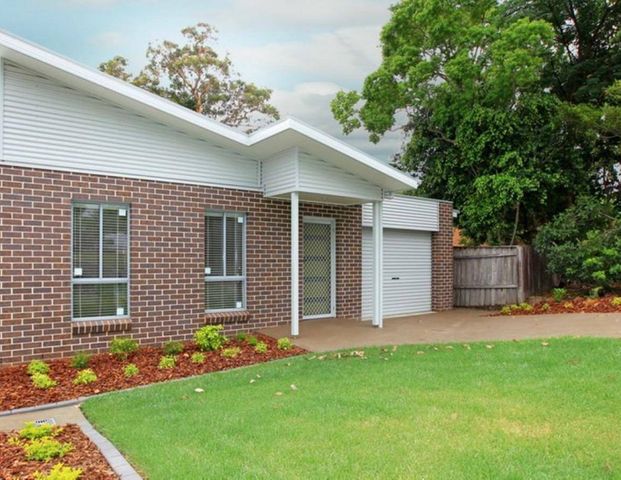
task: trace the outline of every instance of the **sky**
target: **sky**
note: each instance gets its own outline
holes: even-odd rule
[[[366,132],[357,131],[344,138],[339,126],[330,113],[329,102],[339,90],[359,89],[366,76],[380,65],[379,31],[389,18],[389,7],[394,0],[34,0],[0,0],[0,28],[92,67],[116,55],[128,57],[130,71],[137,71],[146,63],[145,51],[149,42],[168,40],[181,41],[180,29],[204,21],[219,30],[218,51],[228,53],[243,79],[273,90],[272,102],[280,111],[282,117],[293,116],[344,140],[386,162],[400,149],[401,139],[395,134],[390,134],[377,145],[370,144]]]

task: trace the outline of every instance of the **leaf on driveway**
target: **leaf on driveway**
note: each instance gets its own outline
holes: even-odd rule
[[[283,394],[283,392],[278,391],[274,393],[276,394],[274,395],[278,396],[282,396]]]
[[[548,342],[543,342],[540,344],[544,347],[546,347],[550,345],[550,343]]]
[[[295,391],[298,390],[297,386],[295,384],[291,384],[290,386],[291,390]]]
[[[204,389],[200,388],[195,388],[194,392],[195,391],[197,393],[204,393]]]

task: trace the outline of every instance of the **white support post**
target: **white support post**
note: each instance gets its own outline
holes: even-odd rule
[[[298,192],[292,192],[291,195],[291,336],[299,336],[299,196]]]
[[[377,201],[373,203],[373,295],[373,315],[372,324],[379,328],[383,328],[383,218],[383,201]]]

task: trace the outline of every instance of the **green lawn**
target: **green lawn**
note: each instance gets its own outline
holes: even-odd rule
[[[621,478],[621,341],[608,339],[551,339],[546,347],[539,341],[493,343],[493,349],[481,344],[442,346],[407,346],[364,349],[367,358],[315,358],[311,355],[127,392],[106,395],[87,401],[82,408],[89,419],[150,479],[201,479],[250,478],[273,479],[349,479],[360,478],[449,479],[472,478],[507,479],[570,479]],[[199,386],[205,393],[193,392]]]

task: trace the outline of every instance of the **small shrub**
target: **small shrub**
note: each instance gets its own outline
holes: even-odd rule
[[[97,376],[92,369],[85,369],[79,371],[76,375],[73,381],[73,385],[85,385],[93,383],[97,381]]]
[[[268,352],[268,347],[266,343],[261,341],[257,343],[255,347],[255,352],[257,353],[264,354]]]
[[[616,307],[621,306],[621,297],[617,296],[615,297],[613,297],[611,301],[611,305],[616,306]]]
[[[42,373],[34,373],[31,377],[32,382],[35,388],[42,389],[49,389],[57,385],[57,382],[52,379],[49,375]]]
[[[159,369],[171,369],[175,368],[176,364],[176,357],[175,357],[171,355],[161,356],[158,366]]]
[[[291,341],[288,337],[282,337],[284,338],[279,338],[277,341],[277,348],[280,350],[290,350],[293,346],[293,345]]]
[[[82,370],[88,368],[91,359],[91,355],[85,352],[78,352],[72,357],[71,362],[71,367],[75,369]]]
[[[573,310],[574,308],[574,304],[571,302],[565,302],[563,305],[564,308],[568,310]]]
[[[18,432],[19,438],[28,440],[32,440],[56,435],[60,429],[52,424],[45,423],[38,425],[33,422],[27,422],[22,429]]]
[[[237,341],[239,341],[241,342],[246,340],[248,335],[244,332],[238,332],[235,337]]]
[[[596,287],[592,288],[589,292],[589,297],[593,299],[598,299],[602,295],[604,290],[603,287],[599,286],[601,287]]]
[[[71,451],[74,447],[69,443],[62,443],[52,438],[45,437],[43,438],[35,439],[23,446],[25,454],[27,460],[47,461],[53,458],[62,457]]]
[[[79,479],[83,472],[83,470],[79,468],[74,468],[65,466],[61,463],[58,463],[52,468],[48,474],[44,474],[38,471],[34,473],[34,480],[75,480]]]
[[[248,335],[246,339],[246,342],[251,346],[255,346],[257,345],[259,341],[258,341],[257,337],[256,337],[252,335]]]
[[[512,312],[511,307],[508,305],[506,305],[502,307],[501,312],[500,310],[501,315],[510,315]]]
[[[553,288],[552,293],[553,297],[556,302],[559,303],[564,300],[567,296],[567,290],[564,288]]]
[[[131,354],[135,353],[138,349],[138,342],[132,339],[128,338],[122,338],[118,337],[120,338],[115,338],[111,341],[109,351],[113,356],[119,360],[126,360]]]
[[[545,312],[550,310],[550,305],[547,303],[545,303],[541,305],[541,310]]]
[[[534,310],[533,309],[532,305],[525,302],[519,304],[519,309],[526,312]]]
[[[135,376],[139,374],[139,369],[134,363],[130,363],[123,367],[123,373],[126,378],[130,378]]]
[[[27,371],[28,375],[32,376],[35,374],[48,374],[50,370],[49,365],[45,362],[41,360],[32,360],[27,367]]]
[[[512,312],[514,311],[518,311],[520,310],[520,306],[517,304],[513,304],[509,306],[509,307]]]
[[[241,348],[237,347],[230,347],[232,348],[227,348],[223,350],[222,349],[221,356],[223,357],[230,358],[234,358],[238,356],[241,352]]]
[[[182,342],[176,341],[169,341],[164,344],[163,349],[164,354],[168,356],[181,354],[184,350],[184,346]]]
[[[221,332],[223,329],[223,325],[215,325],[213,326],[209,325],[198,329],[195,333],[195,341],[200,350],[207,351],[220,350],[225,343],[227,339]]]
[[[203,364],[205,361],[205,354],[200,352],[196,352],[192,354],[191,358],[191,362],[197,364]]]

